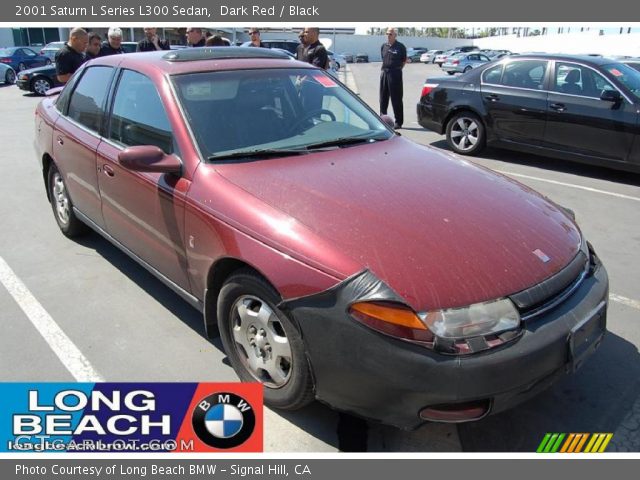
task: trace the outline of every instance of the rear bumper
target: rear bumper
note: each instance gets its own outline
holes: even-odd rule
[[[523,334],[514,343],[482,353],[466,356],[449,356],[375,332],[355,321],[347,312],[337,288],[334,301],[323,297],[319,308],[294,308],[290,310],[300,326],[316,381],[316,395],[319,400],[343,411],[407,429],[416,428],[426,421],[419,414],[425,407],[483,401],[489,406],[486,414],[492,414],[512,407],[526,400],[552,385],[558,378],[582,365],[600,344],[605,329],[608,292],[608,277],[605,267],[601,265],[560,305],[523,324]]]
[[[417,105],[417,114],[418,122],[422,127],[440,134],[444,134],[444,125],[436,118],[439,118],[439,113],[432,103],[426,103],[421,101]]]

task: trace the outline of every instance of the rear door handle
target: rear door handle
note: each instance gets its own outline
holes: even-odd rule
[[[492,102],[495,102],[499,100],[499,96],[496,94],[492,94],[485,96],[486,99]]]
[[[563,112],[567,109],[566,108],[565,104],[561,103],[554,103],[550,105],[550,108],[558,112]]]
[[[106,175],[110,177],[114,177],[115,176],[115,172],[112,167],[106,164],[104,165],[103,166],[103,171]]]

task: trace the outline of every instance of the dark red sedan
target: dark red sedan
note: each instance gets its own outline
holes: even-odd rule
[[[202,312],[208,334],[220,333],[228,357],[242,381],[262,381],[267,405],[289,409],[301,407],[316,398],[339,409],[409,429],[427,421],[472,421],[512,406],[536,394],[566,372],[574,371],[598,346],[605,331],[608,285],[607,273],[575,223],[571,213],[519,183],[464,160],[402,138],[350,91],[323,71],[267,49],[207,48],[100,58],[84,65],[59,94],[45,98],[36,111],[37,149],[45,185],[58,226],[69,238],[94,229],[128,254]]]

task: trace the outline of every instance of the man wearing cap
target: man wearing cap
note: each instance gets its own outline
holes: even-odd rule
[[[388,28],[386,33],[388,41],[382,45],[381,49],[382,63],[380,79],[380,90],[379,97],[381,114],[386,115],[390,99],[393,108],[395,119],[394,129],[402,128],[404,118],[403,111],[403,78],[402,71],[407,59],[407,54],[406,47],[401,43],[396,40],[397,32],[395,28]]]

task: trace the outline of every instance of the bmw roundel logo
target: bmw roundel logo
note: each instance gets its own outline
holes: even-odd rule
[[[200,401],[193,410],[192,419],[193,430],[201,441],[214,448],[225,449],[237,447],[249,439],[254,429],[256,421],[254,410],[246,400],[236,394],[227,392],[220,392],[209,395]]]

